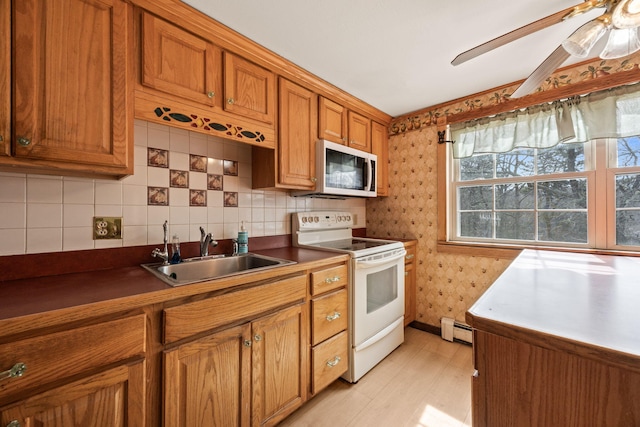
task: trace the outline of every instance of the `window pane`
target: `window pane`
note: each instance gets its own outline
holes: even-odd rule
[[[535,200],[534,183],[518,183],[514,184],[496,185],[496,209],[533,209],[535,206]]]
[[[534,212],[509,211],[505,212],[496,212],[496,238],[514,240],[535,240],[535,230],[534,226],[535,222],[535,216]]]
[[[462,237],[485,238],[493,238],[493,229],[492,216],[491,212],[461,212],[459,218],[459,230],[460,228],[459,236]]]
[[[640,207],[640,174],[629,174],[625,175],[620,175],[616,176],[616,208]]]
[[[576,144],[560,144],[555,147],[538,151],[538,175],[555,173],[578,172],[584,171],[585,165],[584,146],[581,142]]]
[[[458,203],[460,207],[459,210],[491,210],[493,207],[493,199],[492,186],[475,186],[471,187],[462,187],[458,189]]]
[[[538,182],[538,209],[586,209],[587,205],[587,181],[583,178],[578,179]]]
[[[460,181],[466,181],[478,179],[489,179],[493,178],[493,174],[494,164],[493,160],[494,158],[493,154],[489,154],[485,155],[479,155],[467,158],[460,159],[459,163],[460,169]]]
[[[496,155],[496,177],[507,177],[530,176],[534,174],[534,149],[522,149],[520,150],[514,150],[510,152]]]
[[[539,212],[538,231],[538,237],[540,241],[566,242],[575,243],[587,243],[588,236],[587,229],[587,212]]]
[[[635,137],[623,138],[618,139],[617,144],[617,167],[625,167],[640,166],[640,137],[636,136]]]
[[[621,245],[640,245],[640,211],[635,210],[616,211],[616,244]]]

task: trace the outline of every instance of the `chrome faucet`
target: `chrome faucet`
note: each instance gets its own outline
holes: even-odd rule
[[[213,240],[213,237],[211,233],[205,233],[204,227],[200,227],[201,236],[200,241],[200,257],[209,256],[209,245],[214,247],[218,245],[217,241]]]
[[[152,254],[150,254],[154,257],[158,257],[163,259],[163,264],[169,264],[168,243],[168,225],[166,219],[163,226],[164,238],[163,236],[164,248],[162,251],[157,248],[153,249]]]

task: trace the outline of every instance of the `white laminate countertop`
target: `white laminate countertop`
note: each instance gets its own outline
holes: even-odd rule
[[[583,254],[540,250],[524,250],[468,311],[467,318],[470,323],[496,322],[553,336],[634,356],[640,356],[640,257]]]

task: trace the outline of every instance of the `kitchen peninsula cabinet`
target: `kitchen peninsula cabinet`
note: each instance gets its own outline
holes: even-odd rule
[[[276,151],[254,147],[252,157],[253,179],[252,183],[255,188],[282,188],[308,190],[315,188],[315,142],[315,126],[317,122],[317,95],[309,90],[280,77],[279,82],[279,136]]]
[[[11,140],[12,156],[0,156],[0,165],[19,170],[25,169],[45,173],[122,177],[133,173],[133,93],[130,81],[132,74],[130,61],[132,33],[132,6],[121,0],[99,1],[63,0],[52,2],[44,0],[22,0],[13,2],[12,38],[16,54],[12,55],[14,74],[12,82],[13,94],[13,136],[2,130],[5,147],[3,151],[7,155],[6,140]],[[0,120],[5,121],[4,105]],[[8,2],[2,1],[5,14]]]
[[[637,332],[640,327],[637,306],[640,296],[637,277],[640,266],[640,258],[545,251],[525,250],[468,311],[466,320],[473,328],[473,347],[475,370],[472,381],[472,413],[474,426],[627,426],[640,426],[640,343]]]
[[[146,426],[145,395],[145,315],[141,314],[87,326],[72,328],[17,340],[0,345],[0,369],[5,370],[20,365],[24,371],[18,376],[0,379],[0,426],[48,426],[75,425]]]

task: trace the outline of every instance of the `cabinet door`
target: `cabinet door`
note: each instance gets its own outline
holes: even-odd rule
[[[319,97],[319,138],[345,145],[347,142],[347,111],[343,106],[323,97]]]
[[[11,57],[11,0],[0,0],[0,156],[9,156],[11,153]]]
[[[350,147],[369,152],[371,151],[371,120],[366,117],[349,110],[348,115],[348,144]]]
[[[274,426],[301,405],[307,399],[308,379],[308,334],[307,305],[301,304],[281,311],[253,322],[252,327],[253,342],[252,351],[252,375],[253,379],[252,406],[252,426]]]
[[[224,88],[225,96],[224,109],[229,112],[240,115],[266,123],[273,124],[275,119],[276,95],[275,76],[272,72],[226,51],[224,57],[225,68],[224,81]]]
[[[222,98],[221,87],[221,50],[207,41],[150,14],[144,12],[143,17],[142,42],[142,84],[161,91],[209,106],[220,106]]]
[[[281,78],[279,93],[279,124],[280,128],[279,137],[279,178],[280,184],[293,186],[297,188],[307,188],[311,189],[315,187],[315,125],[317,121],[317,97],[313,92],[286,80]]]
[[[117,426],[142,427],[146,425],[145,414],[145,364],[143,360],[130,365],[119,366],[99,374],[38,394],[12,405],[0,409],[0,425],[33,426],[45,427],[76,426],[88,427]]]
[[[125,174],[133,172],[133,154],[131,138],[133,119],[129,44],[132,30],[131,6],[120,0],[22,0],[14,2],[14,49],[21,54],[13,56],[15,66],[14,101],[15,156],[32,160],[48,160],[58,164],[69,164],[71,169],[83,168],[89,172]]]
[[[251,325],[247,324],[220,332],[180,346],[165,353],[165,364],[164,409],[165,425],[188,427],[192,426],[207,427],[248,426],[250,421],[251,353],[250,349],[251,341]]]
[[[376,122],[372,122],[371,137],[371,152],[377,156],[377,196],[388,196],[388,171],[389,167],[388,163],[388,135],[386,127]]]

